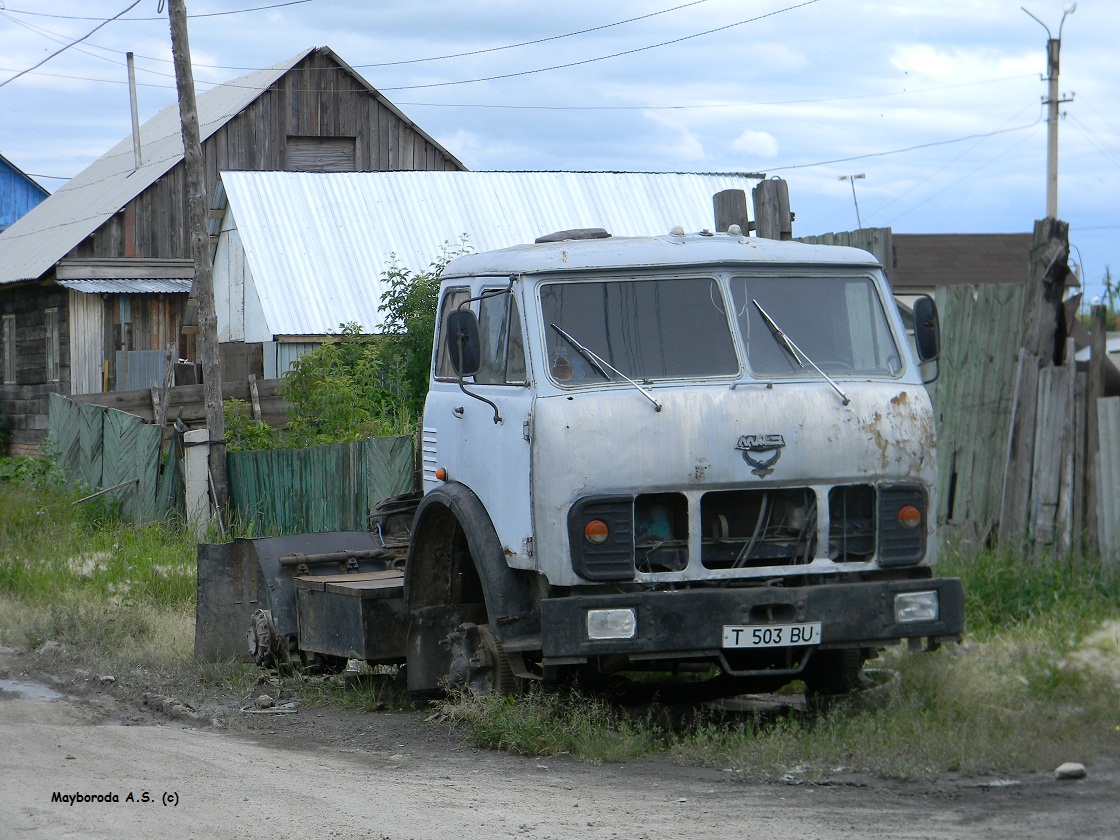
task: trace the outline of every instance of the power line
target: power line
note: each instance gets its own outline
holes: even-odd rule
[[[116,20],[138,5],[142,0],[134,0],[134,2],[116,15],[108,19],[104,20],[85,35],[80,38],[69,43],[31,67],[18,73],[0,83],[0,87],[4,86],[18,78],[38,68],[66,50],[74,46],[92,35],[104,26],[111,22]]]
[[[919,208],[963,181],[971,177],[997,160],[1020,146],[1032,137],[1037,132],[1033,132],[1022,138],[1017,142],[996,154],[977,167],[933,194],[889,220],[885,225],[890,226],[897,220]],[[1036,127],[1041,123],[1037,122],[1032,126],[1027,127]]]
[[[386,67],[428,62],[454,58],[466,57],[534,45],[599,31],[661,15],[704,3],[710,0],[692,0],[694,1],[666,9],[611,23],[588,28],[559,35],[545,37],[518,43],[452,54],[387,62],[353,65],[357,68],[371,68]],[[243,68],[227,68],[231,69],[245,69]]]
[[[436,61],[452,58],[466,57],[539,44],[590,33],[615,27],[665,14],[708,2],[710,0],[693,0],[687,3],[659,11],[589,28],[517,43],[457,53],[378,63],[371,63],[352,65],[356,68],[369,68],[386,67]],[[255,71],[264,68],[224,65],[208,65],[198,64],[194,67],[201,69],[218,69],[248,71]],[[169,59],[139,55],[138,58],[165,63],[171,63]],[[237,12],[226,12],[213,14],[228,14],[272,8],[276,6],[263,6]],[[44,15],[48,17],[60,17],[74,19],[69,16]],[[97,47],[106,51],[120,53],[120,51]],[[282,3],[278,6],[293,5],[295,3]],[[210,15],[193,15],[190,17],[204,17]],[[150,20],[146,18],[134,18],[131,20]],[[297,2],[309,2],[312,0],[297,0]]]
[[[189,14],[187,18],[202,18],[224,16],[291,6],[311,2],[313,0],[290,0],[284,2],[244,9],[207,13]],[[15,14],[66,20],[101,20],[96,17],[54,14],[15,9],[4,7],[5,11]],[[151,17],[137,17],[126,19],[130,22],[137,22],[161,20],[167,20],[163,15]]]
[[[628,105],[534,105],[459,102],[445,103],[398,101],[393,103],[400,107],[422,107],[494,110],[619,112],[642,111],[705,110],[727,108],[770,107],[804,104],[813,104],[906,96],[959,88],[989,85],[1035,77],[1034,73],[957,84],[831,97],[804,99],[738,102],[733,101],[661,105],[644,104]],[[124,85],[128,82],[123,79],[102,78],[56,73],[39,73],[45,77],[106,84]],[[158,89],[174,89],[174,85],[164,85],[140,82],[140,86]],[[337,89],[338,94],[368,92],[366,88]],[[242,87],[227,82],[203,84],[234,88]],[[317,88],[292,88],[294,92],[317,92]],[[170,77],[157,71],[137,68],[149,74]],[[8,68],[0,68],[0,72],[16,72]],[[111,62],[123,66],[123,62]],[[99,56],[94,57],[109,60]]]
[[[1001,134],[1025,130],[1039,124],[1040,119],[1030,124],[1006,129],[999,129],[987,133],[975,134],[953,139],[931,142],[898,149],[859,155],[810,163],[773,167],[767,167],[767,172],[773,172],[807,168],[892,155],[939,146],[953,144],[979,138],[985,138]]]
[[[979,147],[988,137],[977,139],[977,142],[943,164],[924,178],[918,181],[906,190],[896,196],[884,205],[875,209],[869,213],[869,217],[873,217],[884,211],[918,188],[932,180],[943,171]],[[1033,106],[1029,104],[1005,121],[1001,128],[1018,118],[1021,114]],[[1041,112],[1037,121],[1041,121]]]
[[[1108,148],[1102,140],[1083,123],[1071,114],[1066,114],[1073,125],[1100,154],[1110,163],[1114,166],[1120,169],[1120,155],[1118,155],[1116,150]]]
[[[383,91],[390,91],[424,89],[453,86],[525,76],[539,73],[585,65],[605,60],[616,58],[675,44],[723,31],[746,24],[760,21],[777,15],[821,2],[821,0],[805,0],[803,2],[751,18],[667,41],[588,59],[517,72],[463,80],[379,88]]]

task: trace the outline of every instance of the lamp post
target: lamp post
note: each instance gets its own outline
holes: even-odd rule
[[[854,206],[857,217],[857,224],[860,229],[863,229],[858,206],[858,201],[856,197],[855,180],[860,179],[865,179],[866,175],[863,173],[851,175],[839,176],[837,180],[844,181],[849,181],[851,185]]]

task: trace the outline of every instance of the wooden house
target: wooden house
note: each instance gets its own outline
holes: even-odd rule
[[[8,160],[0,154],[0,233],[5,230],[49,196],[49,192]]]
[[[141,126],[139,160],[130,135],[0,235],[0,417],[11,433],[12,453],[34,453],[46,430],[48,393],[81,394],[147,384],[173,342],[180,357],[193,358],[194,338],[181,332],[183,313],[193,274],[186,221],[187,203],[178,107],[174,102]],[[327,48],[312,48],[272,67],[253,72],[200,94],[197,100],[207,184],[213,196],[221,170],[356,171],[407,170],[462,170],[463,165]]]

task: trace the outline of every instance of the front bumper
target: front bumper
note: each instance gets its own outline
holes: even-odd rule
[[[879,647],[907,639],[925,638],[933,642],[956,640],[964,630],[964,603],[962,583],[954,577],[919,580],[837,583],[792,587],[711,588],[625,593],[545,599],[541,605],[544,665],[587,661],[589,657],[624,656],[634,660],[683,660],[706,659],[720,662],[726,670],[745,672],[750,670],[729,665],[728,651],[722,647],[724,625],[755,625],[821,622],[820,648]],[[634,609],[637,625],[632,639],[588,639],[587,612],[596,609]],[[899,593],[936,591],[939,605],[937,619],[902,623],[895,619],[895,598]],[[791,658],[791,673],[803,666],[809,650]]]

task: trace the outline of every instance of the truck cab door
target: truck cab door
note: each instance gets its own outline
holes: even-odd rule
[[[531,568],[530,422],[533,400],[518,290],[505,281],[500,285],[487,285],[471,290],[456,288],[446,290],[440,311],[441,330],[433,369],[436,375],[426,403],[423,434],[424,486],[425,492],[442,484],[435,472],[442,467],[445,481],[456,481],[470,488],[486,507],[511,567]],[[456,339],[448,328],[448,316],[465,302],[477,314],[479,365],[475,374],[452,381],[451,355]]]

